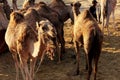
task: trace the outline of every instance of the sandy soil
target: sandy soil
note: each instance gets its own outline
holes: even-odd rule
[[[112,26],[112,19],[110,19],[110,29],[111,35],[109,38],[107,35],[107,31],[105,30],[103,46],[102,51],[99,62],[98,67],[98,69],[97,80],[120,80],[120,75],[119,77],[120,71],[120,37],[120,13],[120,3],[118,3],[116,9],[116,14],[115,12],[116,18],[116,24],[118,29],[116,32]],[[66,49],[65,58],[62,62],[61,64],[56,64],[56,62],[55,61],[51,61],[47,59],[44,60],[37,74],[36,75],[35,80],[86,80],[86,76],[87,72],[83,69],[85,69],[85,58],[83,49],[81,49],[82,54],[81,55],[81,60],[80,69],[82,74],[77,76],[67,76],[67,73],[72,70],[72,68],[76,65],[74,64],[75,60],[70,57],[75,53],[74,50],[74,46],[70,44],[69,43],[71,39],[71,33],[72,27],[69,22],[66,22],[65,25],[64,29],[65,33]],[[15,80],[15,74],[16,74],[13,60],[11,55],[8,51],[7,53],[0,54],[0,80]],[[85,3],[83,7],[84,7],[91,4],[86,4],[87,0],[86,0],[81,3]],[[22,80],[22,79],[23,78],[19,79]],[[93,80],[93,76],[92,79]]]

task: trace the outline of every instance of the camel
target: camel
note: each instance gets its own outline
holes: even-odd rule
[[[9,49],[8,48],[5,42],[4,38],[6,30],[7,29],[1,29],[0,32],[0,39],[1,37],[0,42],[0,54],[5,52]]]
[[[3,7],[4,13],[5,13],[8,20],[11,18],[9,17],[11,12],[10,6],[9,5],[7,1],[8,0],[0,0],[0,3],[3,3]]]
[[[88,69],[87,80],[90,80],[90,78],[92,71],[92,63],[94,60],[94,67],[93,65],[94,69],[93,68],[94,72],[94,80],[96,80],[97,67],[99,58],[100,56],[101,51],[102,47],[103,38],[103,34],[97,23],[89,11],[90,10],[86,10],[82,12],[80,13],[82,14],[77,14],[76,11],[77,10],[76,3],[73,3],[72,6],[73,11],[74,15],[75,21],[73,29],[74,37],[74,44],[76,53],[76,57],[77,61],[74,75],[78,75],[79,73],[79,65],[80,55],[80,51],[79,47],[81,44],[84,48],[86,57],[86,69]]]
[[[7,15],[6,17],[3,7],[5,5],[0,3],[0,30],[3,29],[7,29],[8,23],[8,22]]]
[[[8,48],[5,42],[4,37],[8,24],[8,20],[4,12],[3,6],[5,5],[1,3],[0,4],[0,53],[2,53],[8,50]]]
[[[57,32],[58,43],[60,43],[61,47],[61,53],[60,51],[61,54],[59,58],[63,59],[62,58],[62,57],[65,52],[65,45],[64,34],[64,30],[63,29],[64,23],[61,19],[58,13],[53,10],[45,4],[44,3],[40,3],[39,5],[35,7],[35,8],[39,15],[45,18],[46,18],[51,21],[52,24],[54,25]],[[57,41],[55,40],[53,39],[53,41]],[[56,45],[55,43],[54,45]]]
[[[42,20],[38,23],[40,24],[39,27],[37,25],[31,26],[24,17],[24,15],[19,12],[12,12],[10,16],[10,22],[9,22],[7,30],[5,34],[5,40],[7,44],[15,62],[16,74],[16,80],[19,80],[19,70],[20,68],[23,78],[23,80],[33,80],[34,78],[34,70],[36,62],[37,57],[39,57],[43,55],[44,55],[44,51],[46,51],[48,43],[49,39],[50,41],[50,37],[52,38],[56,37],[56,33],[54,32],[56,32],[53,26],[50,21],[46,20]],[[28,66],[27,62],[30,62],[30,68],[28,68]],[[35,28],[37,29],[34,29]]]
[[[35,0],[25,0],[22,6],[23,10],[25,8],[28,8],[35,5]]]
[[[41,16],[45,18],[46,18],[51,21],[51,22],[55,27],[56,28],[58,41],[61,45],[61,53],[65,53],[65,45],[64,34],[63,27],[64,23],[61,19],[58,13],[53,10],[43,2],[40,2],[36,4],[33,6],[28,8],[33,8],[34,9],[38,12],[39,16]],[[53,39],[53,41],[57,41],[55,40]]]
[[[13,11],[18,10],[17,4],[17,0],[12,0],[12,3]]]
[[[34,9],[38,12],[39,15],[37,16],[39,19],[40,16],[44,18],[47,18],[54,26],[57,32],[57,39],[53,38],[54,45],[56,46],[56,49],[60,48],[58,47],[58,43],[60,43],[61,47],[61,49],[59,53],[58,51],[60,50],[57,50],[58,55],[59,58],[58,59],[59,64],[62,58],[64,52],[65,54],[65,45],[64,34],[63,27],[64,23],[61,19],[58,13],[53,10],[48,6],[45,4],[47,3],[41,2],[34,4],[34,0],[33,2],[32,0],[33,3],[30,3],[30,1],[26,1],[24,2],[26,5],[23,9],[19,10],[22,14],[25,14],[27,9],[31,9],[29,8]],[[33,4],[35,5],[30,5]],[[30,18],[29,16],[28,18]]]
[[[81,6],[81,3],[79,2],[77,2],[75,3],[76,7],[76,13],[77,15],[80,14],[80,10],[79,10]],[[70,42],[70,44],[73,44],[73,37],[72,38]],[[73,6],[73,3],[71,3],[71,6]],[[74,37],[73,33],[72,31],[72,37],[73,35]],[[73,12],[72,11],[72,13],[73,13]],[[73,15],[73,17],[74,17],[74,16]]]
[[[74,19],[72,11],[72,7],[70,5],[66,5],[63,0],[52,0],[50,4],[49,3],[49,7],[56,11],[57,13],[58,11],[58,13],[61,17],[63,22],[67,21],[69,18],[72,20],[72,25],[74,23]]]
[[[108,32],[108,36],[110,33],[108,28],[109,26],[109,19],[112,12],[113,18],[113,25],[116,30],[115,20],[115,16],[114,15],[115,9],[117,2],[117,0],[101,0],[100,4],[101,6],[101,16],[103,29],[103,31],[106,26]],[[104,22],[104,20],[105,20],[105,21]]]

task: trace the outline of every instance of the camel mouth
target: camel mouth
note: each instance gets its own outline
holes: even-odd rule
[[[55,56],[54,52],[55,54],[55,49],[49,46],[50,47],[47,47],[46,53],[47,57],[51,60],[54,60],[54,54]]]
[[[49,32],[48,33],[49,37],[51,38],[55,38],[57,36],[55,31],[51,31]]]

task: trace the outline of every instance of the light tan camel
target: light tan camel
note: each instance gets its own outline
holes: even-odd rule
[[[39,55],[39,57],[43,55],[44,55],[44,51],[46,51],[47,46],[50,39],[49,37],[56,37],[56,33],[54,32],[56,32],[52,24],[47,20],[40,21],[40,24],[35,31],[35,29],[32,29],[36,27],[35,25],[33,26],[29,25],[29,24],[21,13],[17,12],[12,12],[10,16],[10,20],[5,36],[5,40],[7,44],[15,62],[16,74],[16,80],[19,80],[19,69],[21,70],[23,78],[23,80],[33,80],[34,78],[34,71],[36,60]],[[29,68],[27,63],[30,62],[30,68]]]
[[[88,68],[87,80],[90,80],[90,78],[92,71],[92,62],[94,62],[94,67],[93,65],[94,69],[93,68],[94,72],[94,80],[96,80],[97,67],[99,58],[101,52],[103,39],[103,34],[97,23],[93,18],[89,11],[87,10],[86,10],[82,12],[80,13],[82,14],[77,14],[76,11],[77,10],[76,3],[73,3],[72,5],[75,21],[73,29],[74,37],[74,43],[75,47],[76,55],[77,62],[74,75],[78,75],[79,73],[79,62],[81,53],[80,50],[80,45],[83,45],[84,47],[85,52],[86,56],[86,69]]]
[[[100,1],[101,9],[101,16],[103,29],[103,31],[106,26],[108,33],[108,35],[110,35],[109,28],[109,21],[111,13],[112,13],[113,19],[113,26],[116,30],[115,19],[115,17],[114,12],[115,14],[115,9],[117,2],[117,0],[102,0]]]

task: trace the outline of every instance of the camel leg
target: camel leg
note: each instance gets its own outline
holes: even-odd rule
[[[61,45],[61,51],[60,54],[61,52],[60,56],[61,61],[63,59],[63,55],[65,52],[65,42],[64,37],[64,33],[63,29],[59,30],[63,32],[58,32],[58,38]]]
[[[23,62],[24,69],[25,73],[25,80],[32,80],[32,78],[29,71],[27,62]]]
[[[64,36],[64,32],[62,28],[61,41],[60,39],[61,47],[61,52],[62,54],[65,53],[65,43]]]
[[[34,68],[35,70],[36,59],[31,59],[30,62],[30,74],[32,78],[33,80],[34,78],[34,73],[35,75]]]
[[[105,22],[104,17],[103,14],[101,18],[102,18],[102,30],[104,34],[104,27],[105,29],[104,20]]]
[[[94,80],[96,80],[97,67],[99,58],[99,55],[96,55],[94,58]]]
[[[106,27],[108,32],[108,36],[110,36],[109,25],[109,19],[110,15],[108,13],[107,17],[106,22],[105,28]]]
[[[93,54],[92,57],[89,53],[88,55],[88,69],[87,80],[90,80],[90,78],[92,71],[92,58]]]
[[[16,74],[16,80],[19,80],[19,63],[17,58],[17,54],[12,54],[13,58],[15,62]]]
[[[25,80],[25,74],[23,65],[20,54],[18,52],[19,62],[20,60],[19,64],[19,68],[20,68],[23,79],[24,80]]]
[[[115,18],[114,11],[115,13],[114,9],[112,13],[113,22],[113,26],[116,31],[116,29]]]
[[[28,71],[27,59],[23,59],[25,58],[23,57],[19,54],[17,55],[19,55],[20,65],[21,72],[24,80],[32,80],[30,76],[29,69]]]
[[[93,39],[89,36],[94,34],[87,34],[85,35],[90,37],[84,37],[84,48],[86,56],[86,62],[88,63],[85,63],[89,66],[88,67],[87,80],[90,80],[90,78],[92,71],[92,61],[94,54],[94,52],[92,51],[94,51],[92,47],[93,45],[92,46],[93,41],[92,43]]]
[[[103,6],[101,7],[101,20],[102,20],[102,30],[104,34],[104,19],[106,18],[104,17],[104,11],[103,12],[104,9]],[[102,4],[101,4],[102,5]]]
[[[85,47],[86,57],[86,61],[87,63],[86,64],[88,69],[87,80],[90,80],[90,78],[92,71],[92,62],[93,56],[94,54],[86,48]]]
[[[101,53],[102,45],[100,42],[98,46],[94,46],[97,48],[94,48],[94,54],[95,52],[94,61],[94,71],[93,69],[94,73],[94,80],[96,80],[96,77],[98,68],[98,64],[100,53]]]
[[[58,55],[58,63],[62,62],[61,61],[61,53],[59,47],[59,43],[56,41],[58,41],[57,38],[54,38],[53,41],[53,43],[56,48],[56,52]]]
[[[17,5],[17,0],[12,0],[13,10],[15,10],[13,11],[18,10]]]
[[[74,75],[79,75],[79,71],[80,73],[79,69],[80,57],[80,52],[79,47],[79,43],[75,41],[74,43],[76,54],[76,59],[77,61],[76,66],[75,70],[76,68]]]

